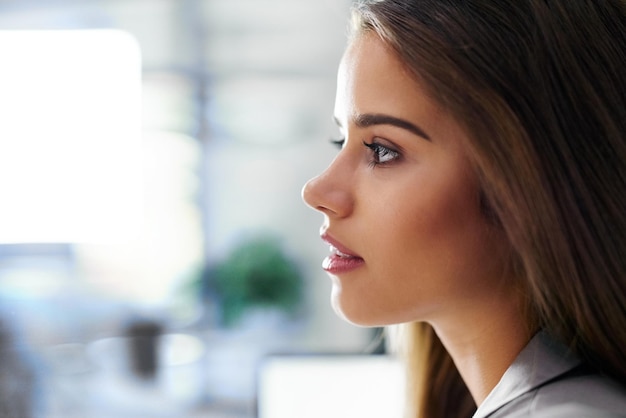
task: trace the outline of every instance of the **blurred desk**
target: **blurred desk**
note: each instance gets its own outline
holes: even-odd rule
[[[134,374],[129,363],[129,339],[125,337],[105,338],[86,345],[80,344],[65,344],[51,348],[48,352],[46,361],[49,366],[49,372],[45,379],[44,398],[45,418],[250,418],[254,416],[254,406],[250,402],[212,399],[206,391],[205,350],[201,340],[191,335],[179,334],[162,335],[159,341],[159,369],[153,378],[145,378]]]

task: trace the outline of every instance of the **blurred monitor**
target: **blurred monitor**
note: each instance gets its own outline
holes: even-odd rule
[[[344,418],[349,417],[370,418],[402,418],[405,386],[403,368],[398,359],[385,355],[340,355],[273,355],[265,358],[260,366],[258,376],[257,408],[258,418]]]

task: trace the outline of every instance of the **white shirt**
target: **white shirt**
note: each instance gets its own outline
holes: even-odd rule
[[[474,414],[474,418],[518,418],[626,418],[626,388],[607,378],[590,371],[562,345],[557,342],[544,332],[540,332],[531,340],[504,374],[499,382]]]

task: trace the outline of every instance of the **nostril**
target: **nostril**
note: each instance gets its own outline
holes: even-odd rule
[[[301,194],[303,201],[311,208],[324,213],[331,212],[333,211],[328,208],[324,198],[325,194],[320,181],[320,176],[318,176],[313,178],[306,182],[302,189]]]

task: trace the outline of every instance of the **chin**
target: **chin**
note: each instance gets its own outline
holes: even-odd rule
[[[391,321],[386,321],[379,318],[370,310],[363,306],[358,306],[353,309],[351,309],[336,298],[333,298],[332,305],[334,311],[338,317],[351,324],[359,327],[368,328],[381,327],[396,324],[399,322]]]

